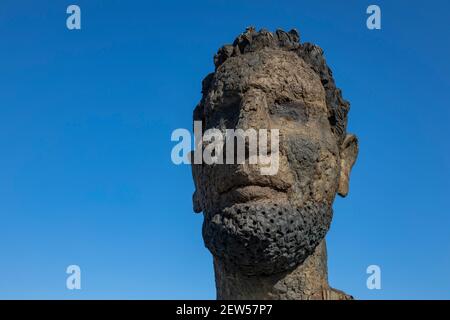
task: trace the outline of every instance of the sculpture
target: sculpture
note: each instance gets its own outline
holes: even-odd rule
[[[278,30],[274,33],[264,30],[257,31],[249,27],[232,44],[223,46],[214,57],[215,71],[203,79],[201,100],[194,110],[194,121],[202,121],[204,131],[210,128],[279,129],[280,134],[279,157],[279,171],[274,175],[261,175],[257,165],[239,164],[191,164],[196,190],[193,196],[194,212],[204,212],[203,235],[205,245],[213,255],[218,299],[351,299],[352,297],[328,285],[325,237],[332,219],[332,204],[336,195],[346,196],[348,192],[349,174],[358,154],[358,142],[355,136],[346,132],[349,103],[343,99],[323,56],[323,51],[318,46],[307,43],[301,44],[299,34],[294,30],[287,32]]]

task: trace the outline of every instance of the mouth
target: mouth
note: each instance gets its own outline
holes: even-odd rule
[[[286,190],[272,187],[274,186],[262,185],[258,185],[251,184],[247,185],[243,185],[233,186],[224,191],[219,193],[223,200],[227,203],[243,203],[253,201],[271,200],[276,199],[280,201],[287,199]]]

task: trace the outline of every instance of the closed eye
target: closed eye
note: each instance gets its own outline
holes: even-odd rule
[[[307,122],[309,117],[307,108],[302,102],[294,101],[277,100],[269,109],[270,114],[275,117],[283,118],[292,121]]]
[[[229,95],[224,97],[223,102],[220,104],[214,106],[207,116],[207,121],[206,125],[207,129],[212,128],[219,128],[223,126],[226,128],[235,128],[239,119],[240,110],[241,106],[241,100],[240,96],[236,95]]]

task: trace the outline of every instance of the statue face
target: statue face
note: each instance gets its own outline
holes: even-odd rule
[[[292,52],[266,48],[262,50],[230,58],[220,66],[214,75],[204,102],[204,129],[279,129],[279,169],[276,175],[261,175],[259,164],[238,164],[192,165],[197,190],[193,198],[198,210],[204,212],[203,237],[207,247],[217,259],[225,261],[227,265],[249,275],[278,273],[294,268],[311,254],[327,233],[332,219],[332,203],[337,192],[346,186],[350,169],[356,156],[355,152],[342,152],[349,149],[338,144],[338,140],[331,130],[326,103],[325,91],[319,77],[302,59]],[[356,146],[356,139],[346,139],[345,145]]]

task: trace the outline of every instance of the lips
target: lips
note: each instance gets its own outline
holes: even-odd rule
[[[214,178],[214,182],[211,186],[217,196],[215,205],[222,208],[238,203],[243,203],[251,201],[265,201],[266,199],[275,200],[286,200],[292,185],[291,179],[286,178],[282,179],[278,176],[265,176],[257,174],[249,167],[241,166],[236,167],[230,166],[224,166],[221,171],[215,168],[210,168],[210,173]]]
[[[270,186],[250,185],[246,185],[244,186],[235,186],[229,189],[224,192],[220,193],[220,195],[225,203],[242,203],[252,201],[268,199],[277,199],[282,200],[287,198],[286,192],[283,190],[279,190],[275,189]]]
[[[258,175],[256,176],[251,174],[239,172],[237,173],[228,171],[224,174],[219,174],[217,177],[217,182],[216,184],[217,192],[222,195],[236,190],[241,190],[253,188],[258,189],[270,189],[274,191],[281,192],[286,192],[291,186],[289,183],[274,176],[264,176]]]

